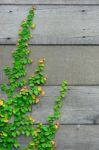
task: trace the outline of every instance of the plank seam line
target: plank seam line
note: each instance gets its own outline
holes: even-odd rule
[[[84,126],[98,126],[99,124],[99,123],[81,123],[83,124],[79,123],[62,123],[59,121],[61,126],[70,126],[74,125],[75,126],[79,125]],[[43,125],[48,125],[48,123],[43,123]],[[36,125],[38,124],[33,124]]]
[[[31,46],[99,46],[99,44],[28,44]],[[16,44],[12,43],[7,44],[9,43],[0,43],[0,46],[3,46],[1,45],[6,46],[16,46]]]
[[[72,84],[68,84],[68,87],[99,87],[99,84],[78,84],[80,85]],[[62,82],[59,82],[61,83],[56,85],[54,84],[48,84],[41,86],[44,87],[53,87],[51,86],[56,87],[60,87]],[[1,71],[3,71],[2,68]],[[2,84],[1,82],[0,85]],[[68,83],[68,80],[67,81]],[[3,81],[2,80],[2,82],[3,82]]]
[[[0,4],[1,5],[16,5],[20,6],[18,5],[22,6],[23,5],[24,6],[25,5],[29,6],[27,5],[43,5],[47,6],[45,5],[51,6],[55,5],[56,6],[99,6],[99,4],[43,4],[39,3],[39,4],[36,3],[32,4],[34,3],[28,4],[15,4],[11,3],[13,4],[7,3],[5,4]]]
[[[75,125],[75,126],[79,125],[84,126],[98,126],[99,124],[99,123],[60,123],[61,126],[68,126],[69,125],[70,126]],[[60,122],[60,121],[59,120],[59,122]],[[46,124],[47,124],[47,123],[46,122]]]

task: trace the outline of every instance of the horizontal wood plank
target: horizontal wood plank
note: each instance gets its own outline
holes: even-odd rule
[[[63,106],[61,110],[62,113],[61,118],[60,120],[61,124],[94,124],[94,123],[98,124],[99,122],[99,87],[92,87],[78,86],[76,87],[70,86],[66,96],[63,102]],[[56,86],[47,86],[49,87],[44,87],[46,94],[46,96],[45,97],[41,97],[41,100],[39,104],[35,106],[33,106],[32,112],[32,116],[35,117],[37,118],[35,119],[42,121],[44,124],[46,120],[46,118],[50,115],[48,114],[52,114],[53,112],[54,103],[56,98],[59,94],[59,90],[60,88]]]
[[[22,1],[18,0],[0,0],[0,4],[99,4],[99,1],[97,0],[52,0],[54,1],[50,0],[27,0],[29,1],[25,0],[20,0]]]
[[[63,81],[61,80],[67,80],[69,85],[99,85],[99,46],[30,46],[31,52],[30,58],[34,60],[34,64],[27,67],[27,73],[28,71],[27,77],[32,74],[33,74],[35,68],[36,68],[38,60],[41,58],[45,57],[46,61],[45,74],[48,74],[49,78],[47,82],[47,85],[61,85],[59,84]],[[0,46],[0,83],[4,82],[5,80],[7,83],[7,78],[4,74],[3,72],[3,68],[6,66],[11,66],[13,60],[10,58],[12,58],[11,55],[12,55],[11,51],[15,49],[15,46],[2,46],[4,45]]]
[[[38,5],[37,8],[36,15],[34,21],[37,25],[37,28],[32,32],[34,36],[30,43],[33,44],[99,44],[99,33],[98,35],[99,29],[99,6],[83,6],[77,5],[79,6],[74,6],[68,5],[70,6],[64,5]],[[31,6],[27,5],[0,5],[0,44],[15,44],[16,42],[18,30],[20,26],[20,22],[26,17]]]
[[[80,128],[76,127],[78,126],[62,126],[61,127],[56,137],[57,146],[57,150],[98,150],[99,148],[99,129],[98,131],[99,126],[80,126]]]
[[[84,125],[79,126],[71,125],[62,125],[59,130],[56,135],[56,145],[57,145],[56,149],[59,150],[99,150],[99,125],[94,126],[90,125],[86,125],[82,126]],[[25,147],[28,142],[29,140],[30,142],[30,138],[26,138],[22,136],[19,138],[21,145],[21,146]]]
[[[69,86],[67,94],[63,101],[63,106],[61,110],[62,115],[61,116],[60,123],[63,124],[99,124],[99,86]],[[60,86],[45,86],[43,87],[46,93],[47,94],[43,97],[40,96],[40,101],[37,105],[33,105],[32,109],[32,113],[31,113],[33,117],[34,118],[38,121],[40,121],[44,123],[46,123],[47,117],[51,114],[53,113],[53,109],[55,100],[56,98],[59,94]],[[1,97],[5,98],[5,94],[1,93]]]

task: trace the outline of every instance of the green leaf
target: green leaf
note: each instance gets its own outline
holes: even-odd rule
[[[12,136],[15,137],[17,136],[15,132],[12,132]]]
[[[26,131],[26,136],[29,136],[30,134],[30,132],[28,131]]]
[[[15,144],[14,142],[14,147],[17,148],[21,147],[20,146],[20,145],[17,141]]]

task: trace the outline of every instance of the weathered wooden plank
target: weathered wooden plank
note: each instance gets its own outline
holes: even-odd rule
[[[99,44],[99,34],[98,36],[99,28],[99,18],[98,20],[99,12],[99,6],[74,6],[68,5],[70,6],[64,5],[38,5],[37,8],[35,20],[34,22],[37,24],[37,28],[33,32],[35,38],[31,39],[31,44]],[[26,17],[27,14],[30,7],[31,6],[25,5],[0,5],[0,44],[7,44],[16,43],[17,34],[18,28],[19,30],[21,20]]]
[[[81,125],[78,129],[78,126],[72,125],[62,125],[57,133],[56,138],[56,145],[57,145],[56,149],[59,150],[99,150],[99,125],[94,126],[92,125]],[[31,139],[28,138],[28,140],[22,136],[19,139],[22,146],[25,147],[27,142]]]
[[[98,131],[99,126],[81,126],[78,130],[77,126],[61,126],[61,127],[58,133],[56,138],[57,146],[57,150],[98,150],[99,148],[99,129]]]
[[[33,73],[34,69],[37,65],[38,58],[39,59],[45,57],[46,61],[45,74],[48,74],[49,78],[47,84],[48,85],[60,85],[61,81],[64,80],[64,79],[68,81],[69,85],[99,85],[99,47],[97,46],[32,46],[29,48],[33,51],[30,52],[32,52],[30,56],[34,61],[33,65],[31,65],[28,67],[27,68],[28,75],[27,76],[31,75]],[[14,46],[0,46],[0,83],[4,82],[2,81],[7,81],[7,77],[4,76],[3,70],[4,66],[10,65],[10,67],[12,62],[11,55],[11,51],[16,47]]]
[[[73,86],[69,87],[69,90],[65,99],[64,100],[62,110],[61,109],[62,115],[60,120],[61,124],[88,124],[99,123],[99,87],[95,87],[77,86]],[[59,87],[55,86],[47,86],[49,87],[44,87],[46,94],[46,96],[42,98],[41,96],[41,101],[37,106],[33,106],[33,108],[32,115],[37,118],[36,119],[41,121],[45,123],[45,121],[49,114],[52,114],[55,100],[56,96],[60,95],[59,94]]]
[[[0,4],[99,4],[99,1],[97,0],[52,0],[54,1],[50,0],[45,0],[47,1],[43,0],[27,0],[29,1],[25,0],[20,0],[22,1],[18,0],[0,0]]]
[[[62,113],[60,121],[61,124],[99,124],[99,86],[70,86],[66,96],[64,100],[63,101],[63,106],[61,110]],[[53,113],[53,109],[55,100],[59,93],[60,86],[46,86],[44,87],[43,87],[46,93],[45,97],[41,97],[40,95],[40,103],[37,104],[32,107],[32,116],[38,121],[42,121],[40,122],[46,123],[46,120],[49,115]],[[1,95],[0,97],[5,97],[5,95],[1,93]]]

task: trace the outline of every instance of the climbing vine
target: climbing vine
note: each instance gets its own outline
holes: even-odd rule
[[[46,125],[44,125],[40,122],[36,122],[35,118],[34,118],[30,115],[27,113],[32,111],[32,105],[34,105],[38,104],[40,100],[39,95],[44,96],[45,92],[42,86],[40,85],[44,85],[47,79],[47,75],[44,75],[45,59],[43,58],[38,61],[38,65],[35,70],[33,74],[26,80],[24,78],[27,72],[26,69],[26,65],[32,63],[32,60],[28,57],[31,51],[28,47],[29,43],[28,42],[31,37],[32,37],[31,33],[31,29],[35,29],[36,25],[31,21],[34,17],[35,8],[33,7],[29,12],[29,13],[26,19],[22,21],[21,28],[19,31],[19,38],[17,43],[16,50],[12,52],[13,59],[13,63],[12,67],[5,67],[4,70],[5,73],[8,77],[9,83],[7,84],[2,84],[1,86],[1,90],[6,93],[7,97],[6,99],[1,97],[0,102],[0,150],[12,150],[13,148],[17,149],[21,147],[20,143],[17,138],[21,135],[27,136],[31,136],[31,140],[25,148],[22,149],[27,150],[54,150],[56,146],[55,141],[54,142],[56,131],[57,131],[59,127],[59,123],[56,121],[59,119],[60,115],[60,109],[62,106],[62,99],[63,99],[65,95],[65,91],[67,90],[67,82],[63,80],[60,91],[60,96],[57,97],[55,103],[54,110],[52,114],[48,116]]]

